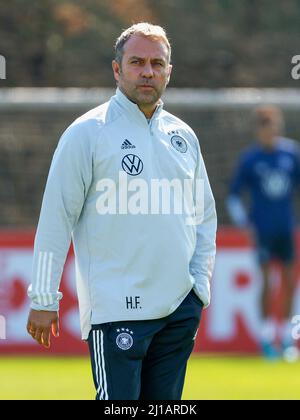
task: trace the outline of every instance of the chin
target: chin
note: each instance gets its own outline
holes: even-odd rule
[[[158,96],[157,95],[149,94],[140,94],[138,98],[139,102],[147,104],[151,104],[157,102],[158,98]]]

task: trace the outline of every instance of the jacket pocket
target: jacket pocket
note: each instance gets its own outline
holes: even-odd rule
[[[190,293],[190,295],[191,299],[195,301],[197,304],[201,306],[202,309],[204,306],[203,302],[201,301],[195,292],[193,288]]]

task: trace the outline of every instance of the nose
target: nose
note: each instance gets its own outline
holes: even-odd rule
[[[153,69],[151,63],[145,63],[145,64],[142,69],[141,76],[145,78],[152,78],[154,75]]]

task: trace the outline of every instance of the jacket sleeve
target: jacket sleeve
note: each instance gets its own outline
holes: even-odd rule
[[[202,214],[196,227],[196,245],[194,253],[190,263],[190,272],[195,281],[194,288],[195,292],[206,308],[210,302],[210,283],[212,276],[214,267],[216,251],[216,240],[217,218],[215,202],[199,145],[197,138],[196,140],[197,144],[198,162],[196,172],[196,180],[199,180],[196,184],[197,191],[196,192],[196,208],[200,209]]]
[[[37,310],[58,311],[62,294],[58,291],[64,266],[71,241],[72,232],[80,217],[85,200],[92,178],[92,148],[87,135],[87,131],[79,123],[69,127],[61,138],[53,157],[44,193],[38,225],[35,238],[32,272],[32,282],[28,289],[28,295],[31,300],[31,308]]]

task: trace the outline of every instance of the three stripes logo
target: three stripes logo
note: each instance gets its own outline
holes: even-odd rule
[[[122,160],[122,167],[124,171],[128,174],[132,176],[136,176],[140,174],[142,172],[143,168],[143,163],[141,159],[136,155],[132,154],[127,154]]]
[[[94,373],[95,381],[97,388],[97,395],[96,400],[107,400],[109,399],[107,382],[105,362],[104,345],[104,335],[102,330],[92,330],[93,344],[93,357]]]
[[[37,295],[37,299],[39,304],[45,306],[53,305],[54,301],[53,296],[51,292],[52,265],[53,265],[53,252],[39,252],[37,272],[36,285],[36,289],[35,291]]]
[[[121,148],[122,149],[132,149],[137,147],[131,143],[128,139],[124,139],[126,140],[122,143]]]

